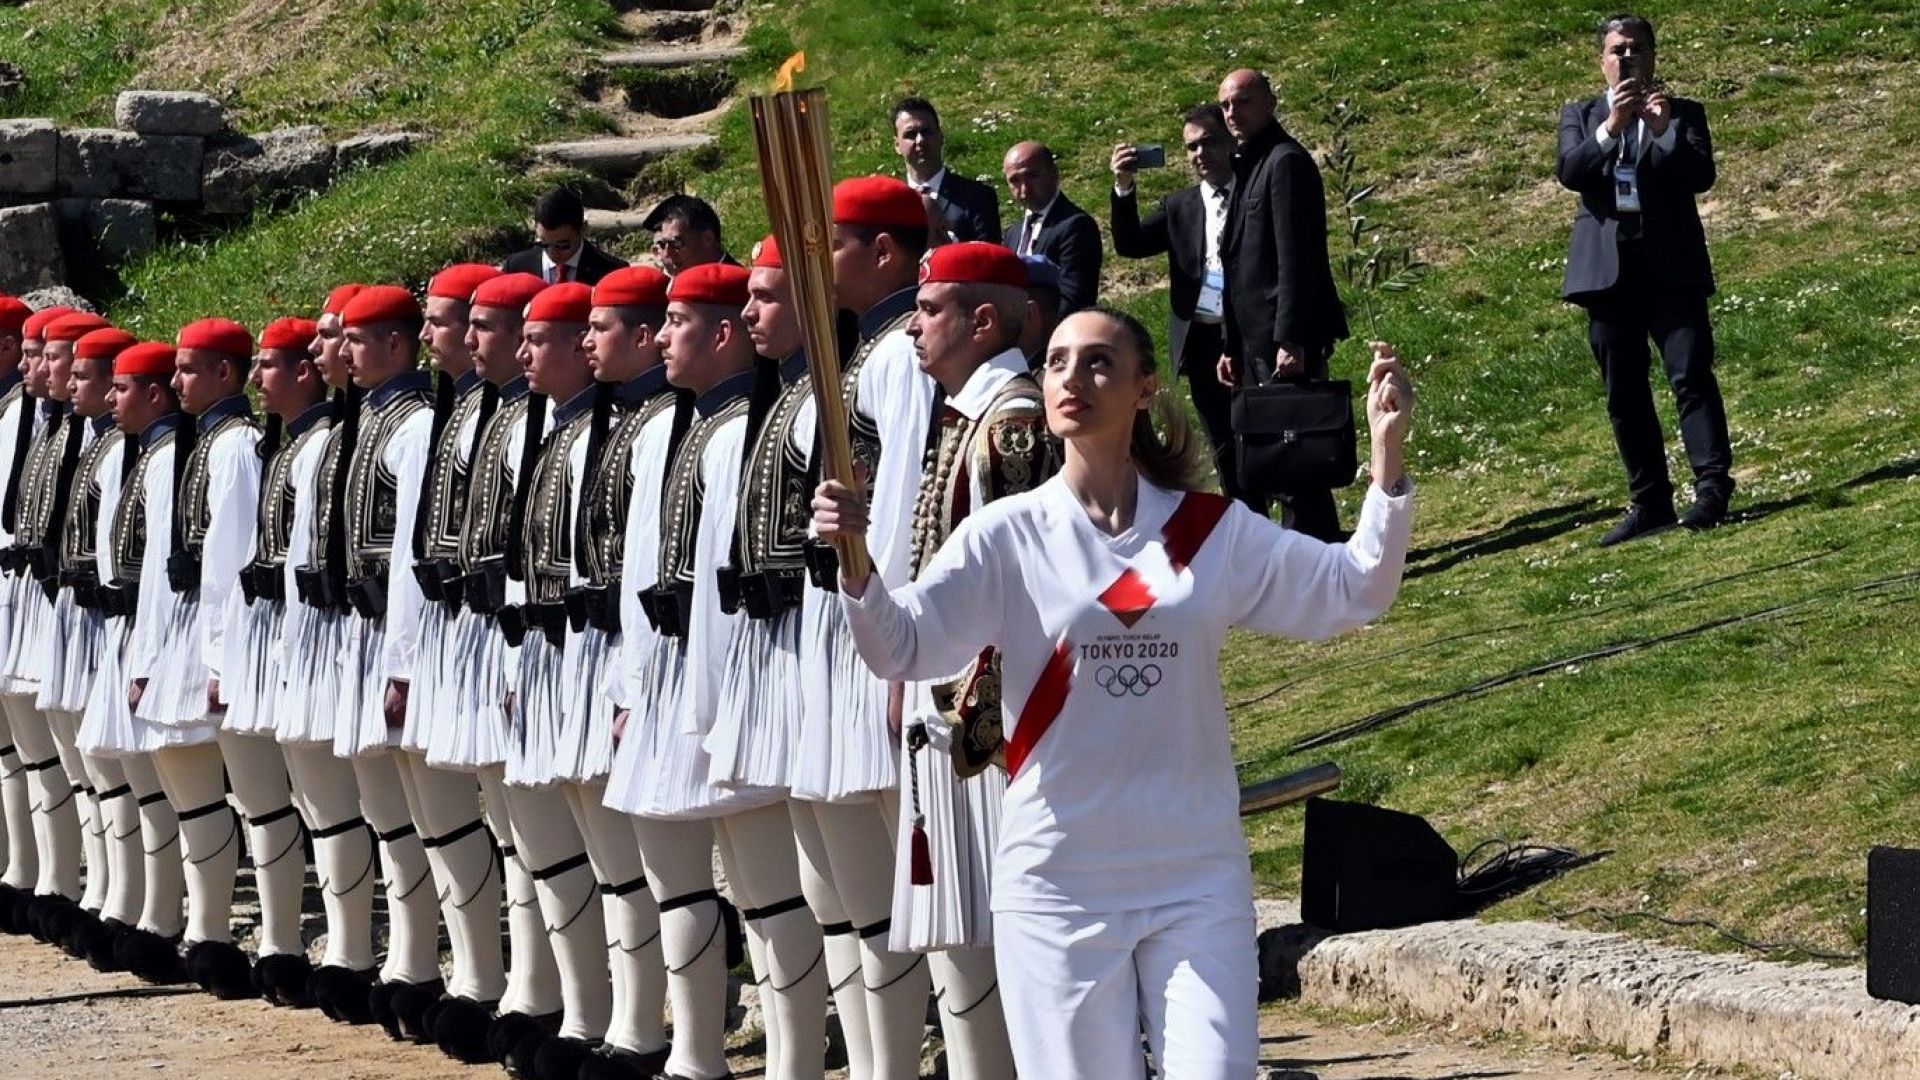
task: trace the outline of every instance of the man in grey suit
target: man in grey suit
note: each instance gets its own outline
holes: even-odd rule
[[[1714,184],[1716,170],[1705,110],[1697,101],[1669,97],[1654,78],[1655,38],[1652,23],[1635,15],[1614,15],[1600,26],[1601,68],[1609,87],[1604,94],[1564,106],[1559,123],[1557,179],[1579,195],[1562,297],[1587,309],[1591,349],[1600,367],[1617,446],[1629,477],[1629,512],[1599,542],[1605,547],[1681,524],[1693,529],[1708,529],[1724,519],[1733,490],[1731,446],[1724,403],[1713,369],[1715,351],[1707,301],[1716,288],[1695,198]],[[1676,403],[1684,443],[1695,480],[1693,506],[1676,518],[1662,430],[1649,385],[1650,341],[1658,344]]]
[[[1060,268],[1061,315],[1065,316],[1096,303],[1103,254],[1099,228],[1095,220],[1061,191],[1059,170],[1052,151],[1040,142],[1026,141],[1011,147],[1003,160],[1003,172],[1016,202],[1025,211],[1019,221],[1006,229],[1002,242],[1021,256],[1042,255]]]
[[[908,184],[933,201],[945,221],[947,231],[954,241],[996,241],[1001,235],[1000,205],[991,186],[951,170],[944,157],[944,135],[936,108],[926,98],[906,97],[893,106],[892,119],[896,148],[906,168]]]

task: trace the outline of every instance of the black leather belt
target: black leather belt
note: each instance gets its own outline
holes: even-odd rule
[[[343,588],[324,567],[300,567],[295,570],[296,592],[302,602],[318,610],[341,611],[346,610],[348,606]]]
[[[523,604],[518,609],[528,630],[538,629],[555,648],[563,648],[568,624],[566,605],[562,602]]]
[[[136,604],[138,583],[117,581],[99,586],[96,593],[97,607],[104,615],[111,617],[132,617]]]
[[[176,595],[193,591],[199,587],[201,579],[201,560],[198,553],[188,550],[184,550],[171,553],[167,559],[166,571],[170,588]]]
[[[269,602],[285,602],[285,591],[284,566],[270,563],[254,562],[242,568],[239,580],[240,587],[248,603],[252,604],[263,599]]]
[[[69,588],[73,593],[75,605],[83,609],[92,610],[99,607],[100,582],[96,571],[92,569],[60,571],[58,580],[59,585]]]
[[[724,588],[722,595],[723,609],[730,613],[743,608],[750,619],[768,620],[801,606],[806,572],[798,568],[770,570],[734,576],[734,607],[727,607]]]
[[[677,639],[686,637],[691,613],[693,586],[686,584],[672,584],[639,591],[637,595],[652,627],[661,635]]]
[[[467,608],[475,614],[484,615],[497,615],[506,604],[505,597],[506,573],[504,563],[496,560],[484,564],[478,569],[463,576],[460,585]]]
[[[366,619],[378,619],[383,617],[387,609],[387,574],[383,568],[373,573],[348,581],[346,591],[347,599],[353,611]]]

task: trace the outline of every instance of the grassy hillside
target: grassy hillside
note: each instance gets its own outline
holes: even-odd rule
[[[1845,950],[1861,939],[1865,848],[1875,842],[1920,842],[1920,627],[1913,574],[1920,551],[1920,432],[1912,354],[1920,338],[1920,265],[1913,200],[1920,10],[1901,0],[1807,0],[1764,8],[1729,0],[1649,5],[1662,30],[1662,74],[1677,91],[1706,101],[1718,147],[1721,181],[1704,205],[1722,290],[1713,303],[1741,486],[1735,524],[1707,536],[1674,534],[1603,553],[1593,543],[1625,499],[1581,316],[1556,300],[1572,198],[1551,180],[1557,106],[1598,89],[1591,7],[1554,0],[1522,7],[1478,0],[1351,2],[812,0],[749,4],[747,87],[798,45],[831,90],[841,173],[895,168],[885,111],[901,92],[924,92],[943,107],[953,162],[993,180],[1005,146],[1035,136],[1057,148],[1073,195],[1100,214],[1113,142],[1173,142],[1181,108],[1209,97],[1225,68],[1254,65],[1274,74],[1286,123],[1310,146],[1323,146],[1340,107],[1361,114],[1349,133],[1383,221],[1436,267],[1415,291],[1382,299],[1380,329],[1413,358],[1423,404],[1414,458],[1423,492],[1416,556],[1401,604],[1378,626],[1322,646],[1237,638],[1224,668],[1250,778],[1330,758],[1349,770],[1348,795],[1427,814],[1463,849],[1494,833],[1615,850],[1605,861],[1495,911],[1531,918],[1590,905],[1719,918],[1753,932]],[[527,143],[593,125],[569,90],[613,12],[598,0],[484,0],[451,9],[402,0],[167,5],[146,0],[44,2],[0,10],[0,39],[33,76],[31,95],[8,110],[97,122],[123,83],[219,91],[248,128],[316,121],[338,134],[370,127],[428,125],[442,136],[436,146],[216,243],[165,250],[135,269],[115,315],[158,333],[213,309],[253,319],[314,303],[324,287],[346,277],[417,279],[447,260],[493,245],[525,212]],[[743,109],[723,121],[720,166],[669,169],[720,207],[739,251],[764,227]],[[1298,872],[1298,812],[1263,818],[1251,832],[1265,888],[1286,893]],[[1158,264],[1110,262],[1107,293],[1159,324],[1165,309]],[[1353,724],[1365,730],[1294,753],[1296,741]],[[1149,194],[1178,184],[1172,172],[1145,179]],[[1351,373],[1360,353],[1349,344],[1335,364]],[[1706,938],[1639,922],[1640,932]]]

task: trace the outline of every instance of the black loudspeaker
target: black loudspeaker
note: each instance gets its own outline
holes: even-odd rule
[[[1880,846],[1870,850],[1867,873],[1867,991],[1872,998],[1920,1005],[1920,851]]]
[[[1314,798],[1307,802],[1301,893],[1303,922],[1325,930],[1339,932],[1395,927],[1450,918],[1456,909],[1458,858],[1454,850],[1425,820],[1417,816],[1367,805]]]

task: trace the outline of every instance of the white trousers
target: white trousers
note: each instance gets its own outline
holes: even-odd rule
[[[1142,1080],[1147,1073],[1138,1038],[1144,1029],[1162,1080],[1253,1080],[1258,1061],[1256,923],[1250,898],[1202,898],[1143,910],[1104,914],[994,913],[997,965],[1019,1075],[1060,1080]]]

